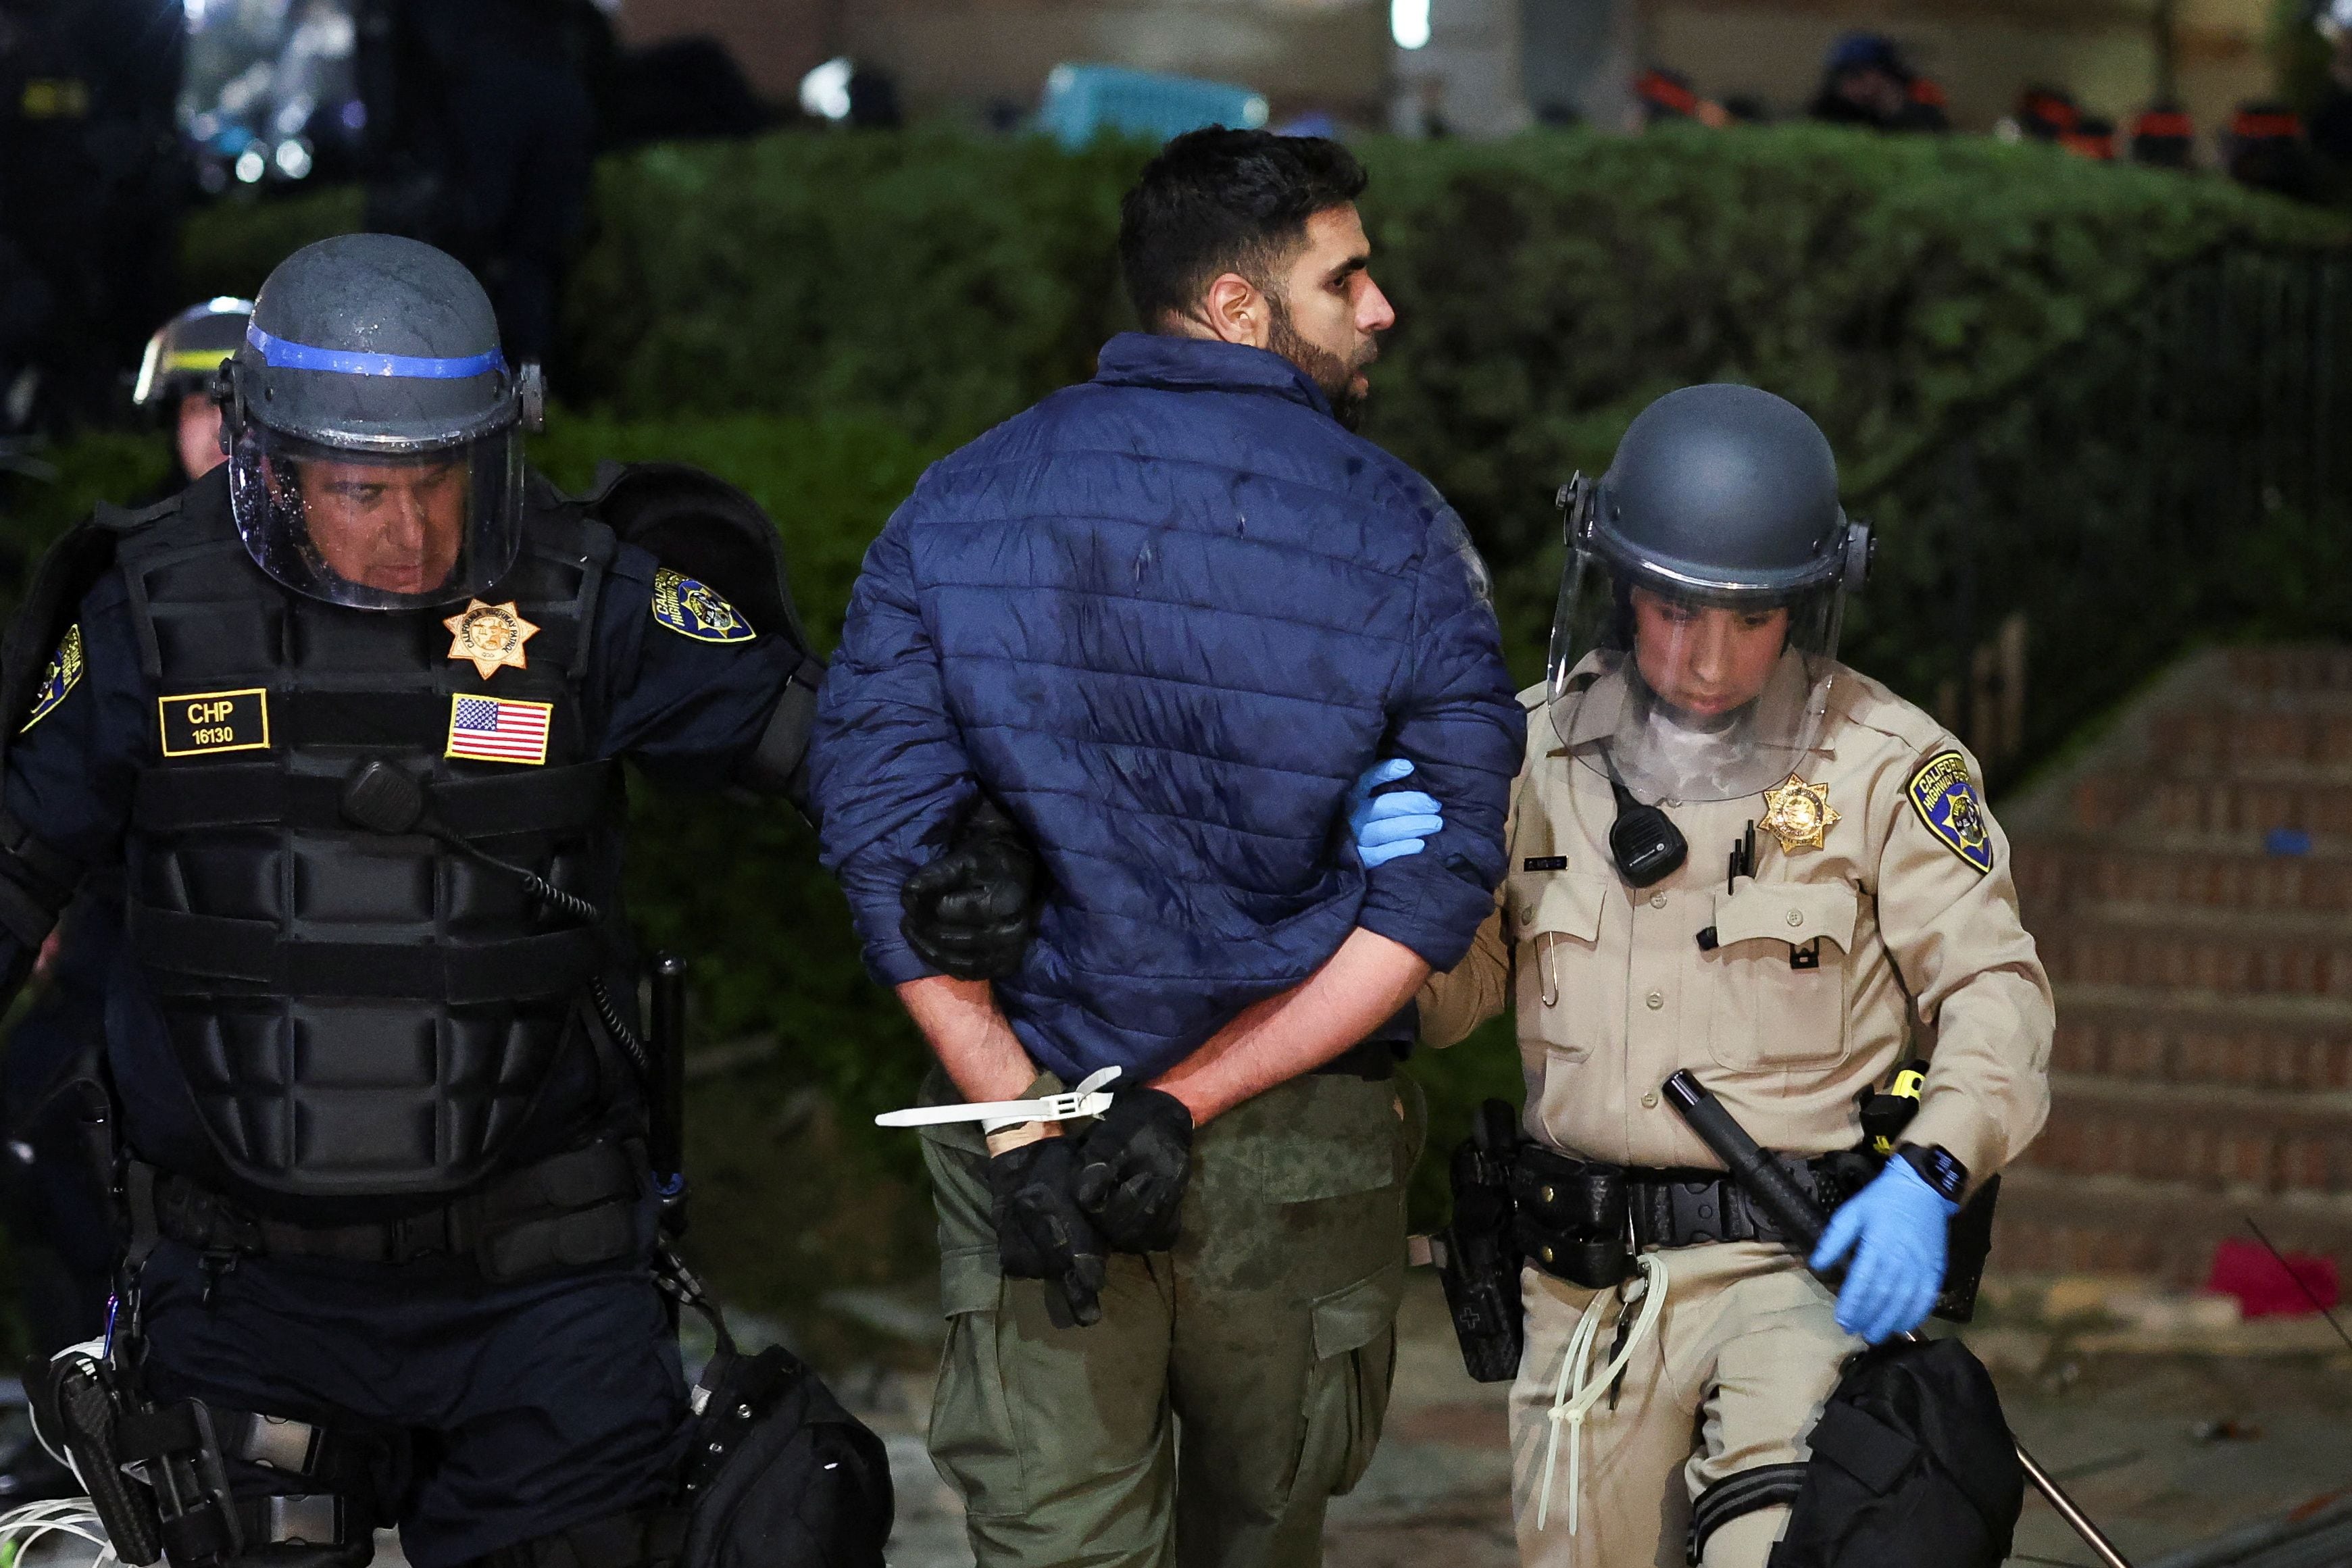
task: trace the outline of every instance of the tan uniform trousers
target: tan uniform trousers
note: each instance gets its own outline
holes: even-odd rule
[[[1511,1397],[1514,1516],[1524,1568],[1682,1568],[1693,1501],[1706,1488],[1736,1472],[1809,1458],[1804,1441],[1848,1354],[1860,1346],[1833,1322],[1834,1296],[1777,1245],[1728,1242],[1665,1250],[1668,1298],[1652,1336],[1632,1354],[1614,1409],[1604,1396],[1583,1424],[1578,1530],[1570,1533],[1568,1431],[1563,1428],[1544,1528],[1537,1523],[1552,1423],[1549,1417],[1570,1337],[1593,1293],[1528,1268],[1522,1276],[1528,1344]],[[1709,1536],[1704,1568],[1762,1568],[1785,1523],[1789,1509],[1776,1506],[1739,1517]],[[1590,1361],[1595,1375],[1609,1358],[1618,1322],[1615,1301],[1609,1304]]]

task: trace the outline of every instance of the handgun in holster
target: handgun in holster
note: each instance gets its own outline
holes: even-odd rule
[[[143,1568],[168,1555],[174,1568],[217,1568],[236,1559],[244,1549],[243,1526],[228,1485],[222,1451],[206,1406],[194,1399],[158,1407],[128,1391],[126,1370],[111,1364],[93,1343],[28,1364],[26,1380],[37,1434],[50,1449],[68,1458],[119,1560],[133,1568]]]
[[[1946,1276],[1932,1315],[1955,1322],[1969,1322],[1989,1253],[2000,1180],[1997,1174],[1983,1182],[1948,1222]],[[1857,1097],[1863,1136],[1854,1153],[1867,1162],[1867,1176],[1874,1176],[1901,1145],[1901,1136],[1918,1112],[1929,1062],[1916,1058],[1902,1064],[1884,1090],[1865,1090]]]
[[[1516,1112],[1503,1100],[1488,1100],[1481,1105],[1471,1136],[1454,1149],[1450,1168],[1454,1214],[1446,1228],[1430,1239],[1430,1259],[1437,1267],[1468,1375],[1479,1382],[1505,1382],[1516,1376],[1525,1343],[1519,1283],[1520,1258],[1515,1235],[1511,1179],[1519,1140]]]

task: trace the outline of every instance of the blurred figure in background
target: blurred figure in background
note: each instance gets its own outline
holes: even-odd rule
[[[182,56],[180,11],[124,0],[0,0],[0,429],[64,430],[120,416],[121,370],[168,302],[182,167],[173,116]]]
[[[1730,122],[1730,116],[1723,107],[1698,95],[1687,75],[1655,66],[1643,72],[1634,81],[1634,97],[1643,128],[1676,121],[1694,121],[1717,130]]]
[[[1911,69],[1892,40],[1874,33],[1852,32],[1839,37],[1825,58],[1822,83],[1809,111],[1811,118],[1822,122],[1864,126],[1885,131],[1940,131],[1949,129],[1941,88]]]
[[[2030,86],[2021,92],[2010,123],[2022,139],[2057,143],[2074,130],[2081,114],[2073,96],[2063,89],[2045,86]]]
[[[122,882],[117,869],[91,875],[41,948],[34,967],[32,1001],[0,1054],[0,1126],[5,1126],[5,1159],[0,1163],[0,1210],[13,1250],[20,1307],[33,1353],[41,1357],[102,1333],[118,1240],[79,1120],[79,1102],[60,1092],[67,1081],[87,1071],[104,1044],[105,984],[121,947]],[[208,394],[214,372],[241,344],[251,304],[221,297],[189,308],[159,328],[148,342],[133,388],[134,404],[155,417],[171,442],[174,467],[159,501],[222,465],[220,410]],[[0,1457],[0,1508],[47,1497],[79,1495],[81,1487],[36,1443]]]
[[[2070,153],[2095,162],[2113,162],[2116,155],[2115,127],[2112,120],[2095,117],[2080,117],[2073,129],[2059,137],[2060,145]]]
[[[2135,121],[2130,139],[2130,161],[2144,166],[2187,170],[2194,163],[2194,126],[2190,117],[2176,104],[2159,103],[2144,111]]]
[[[133,404],[155,417],[171,434],[175,468],[169,483],[171,494],[209,472],[225,459],[220,448],[221,410],[210,394],[213,379],[222,362],[241,348],[253,307],[249,301],[226,296],[189,307],[159,329],[149,340],[133,388]]]
[[[2318,172],[2299,116],[2283,103],[2266,101],[2245,104],[2236,111],[2222,143],[2223,162],[2231,179],[2243,185],[2302,200],[2315,199],[2318,189]]]
[[[2308,126],[2309,142],[2339,201],[2352,187],[2352,0],[2330,0],[2315,19],[2316,28],[2332,47],[2326,85],[2312,110]]]
[[[602,85],[610,79],[614,47],[609,23],[589,0],[371,0],[360,22],[360,71],[377,171],[368,191],[367,228],[425,241],[458,258],[480,279],[492,298],[506,351],[515,362],[544,362],[552,346],[561,283],[584,231]]]

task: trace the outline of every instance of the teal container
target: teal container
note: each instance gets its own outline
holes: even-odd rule
[[[1072,150],[1082,148],[1100,133],[1111,131],[1163,141],[1185,131],[1213,125],[1253,129],[1265,125],[1269,111],[1266,99],[1248,88],[1116,67],[1065,63],[1049,72],[1038,115],[1037,128]]]

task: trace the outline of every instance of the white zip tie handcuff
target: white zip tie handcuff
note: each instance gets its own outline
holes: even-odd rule
[[[1554,1401],[1547,1414],[1550,1425],[1536,1527],[1543,1531],[1564,1427],[1569,1442],[1569,1534],[1577,1534],[1580,1521],[1581,1433],[1586,1416],[1629,1364],[1637,1347],[1653,1333],[1667,1299],[1669,1276],[1663,1256],[1643,1252],[1635,1257],[1643,1276],[1638,1298],[1628,1292],[1601,1292],[1589,1303],[1572,1334],[1558,1375]],[[1606,1306],[1613,1298],[1621,1302],[1621,1314],[1639,1300],[1639,1312],[1623,1343],[1591,1381],[1587,1382],[1587,1366]]]
[[[1057,1122],[1102,1115],[1109,1108],[1113,1096],[1105,1087],[1122,1074],[1120,1066],[1111,1064],[1088,1074],[1073,1091],[1031,1099],[920,1106],[879,1113],[874,1118],[877,1126],[910,1127],[971,1122],[982,1122],[984,1134],[1032,1122]]]

